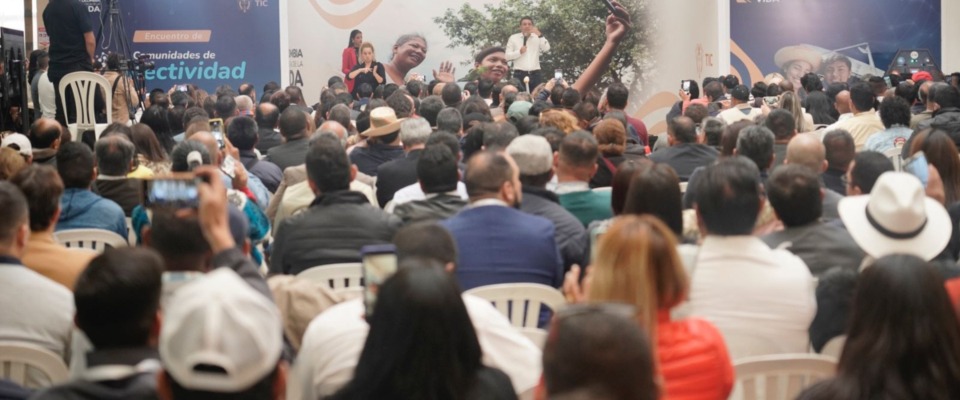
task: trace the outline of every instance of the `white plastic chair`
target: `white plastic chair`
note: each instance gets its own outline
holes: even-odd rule
[[[338,293],[347,289],[358,288],[362,286],[362,270],[361,263],[343,263],[339,264],[329,264],[312,267],[298,273],[297,277],[325,284]]]
[[[129,246],[127,239],[111,231],[96,229],[73,229],[56,232],[54,234],[56,240],[63,245],[69,248],[77,248],[91,250],[102,253],[108,248],[126,247]]]
[[[547,331],[542,329],[536,328],[519,328],[521,333],[529,339],[538,347],[542,350],[544,348],[548,333]]]
[[[812,354],[780,354],[747,358],[735,361],[734,365],[736,377],[736,383],[733,393],[729,399],[734,400],[792,400],[804,389],[819,381],[833,376],[836,371],[836,359],[832,357]]]
[[[69,372],[66,365],[62,359],[54,353],[38,346],[28,343],[8,341],[0,341],[0,378],[5,378],[19,385],[27,387],[32,386],[28,380],[28,369],[34,369],[42,373],[50,384],[58,384],[68,380]]]
[[[99,139],[100,135],[112,121],[112,114],[110,110],[112,103],[112,92],[110,82],[101,75],[90,72],[74,72],[64,76],[61,80],[58,88],[61,99],[60,107],[64,109],[64,115],[68,115],[66,94],[67,88],[71,88],[76,112],[76,121],[68,121],[67,126],[75,141],[81,141],[83,132],[90,130],[95,131],[95,138]],[[105,124],[97,124],[95,100],[98,90],[102,94],[107,108]]]
[[[555,312],[561,306],[567,303],[561,291],[549,286],[530,283],[512,283],[483,286],[468,290],[464,293],[482,298],[489,301],[504,315],[510,320],[513,326],[523,328],[537,328],[541,309],[544,305]]]
[[[902,171],[902,166],[903,160],[901,156],[902,154],[902,148],[896,146],[884,151],[883,155],[892,161],[894,167],[894,171]]]
[[[841,353],[842,355],[843,348],[845,344],[846,336],[842,335],[833,338],[828,341],[821,350],[820,354],[823,355],[833,357],[839,360]]]

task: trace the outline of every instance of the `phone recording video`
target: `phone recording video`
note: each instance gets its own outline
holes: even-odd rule
[[[210,122],[211,132],[217,141],[219,148],[221,149],[225,148],[225,145],[223,133],[223,120],[219,118],[214,119],[210,119],[209,124]]]
[[[682,91],[688,95],[690,94],[690,92],[691,84],[689,80],[684,80],[682,81],[681,82],[681,87]]]
[[[903,161],[903,171],[915,176],[921,181],[924,188],[928,185],[929,177],[928,162],[923,151],[919,151],[909,158]]]
[[[147,208],[196,208],[199,204],[198,179],[193,177],[170,177],[148,180],[144,181],[147,186],[144,197],[144,203]]]
[[[377,293],[381,285],[397,271],[397,264],[396,247],[390,243],[386,245],[370,245],[361,247],[361,265],[364,282],[363,293],[363,299],[367,317],[373,314],[377,297]]]
[[[556,72],[555,73],[554,78],[557,82],[558,81],[562,80],[563,76],[562,71],[558,69],[554,71]]]
[[[183,84],[179,84],[181,85],[177,85],[176,90],[182,92],[188,92],[188,88],[187,85]]]

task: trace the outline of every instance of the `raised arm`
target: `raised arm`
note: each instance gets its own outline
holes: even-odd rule
[[[581,93],[585,93],[595,86],[599,81],[608,67],[619,44],[626,36],[631,26],[629,19],[619,18],[610,13],[606,20],[606,41],[591,63],[572,86],[576,90]],[[613,2],[614,6],[618,9],[620,15],[628,16],[626,10],[617,2]]]

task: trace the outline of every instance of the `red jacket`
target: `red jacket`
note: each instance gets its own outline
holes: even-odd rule
[[[354,80],[348,78],[347,76],[358,62],[358,56],[354,47],[351,46],[344,49],[342,55],[342,65],[341,70],[344,75],[344,82],[348,89],[348,93],[352,93],[354,86]]]
[[[723,400],[728,398],[734,383],[734,371],[721,333],[710,323],[704,320],[693,318],[676,321],[670,321],[669,311],[661,311],[657,331],[657,352],[660,372],[664,382],[664,391],[661,400]]]

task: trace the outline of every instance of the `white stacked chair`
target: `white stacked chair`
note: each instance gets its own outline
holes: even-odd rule
[[[545,306],[554,311],[566,303],[564,296],[559,290],[545,285],[529,283],[511,283],[478,287],[464,292],[467,294],[479,297],[489,301],[504,315],[510,320],[512,325],[519,328],[537,328],[541,309]]]
[[[733,393],[729,399],[734,400],[793,400],[806,388],[819,381],[833,376],[836,371],[836,361],[834,357],[812,354],[777,354],[739,359],[734,362],[736,381]]]
[[[76,248],[90,250],[102,253],[108,248],[126,247],[129,246],[127,239],[111,231],[96,229],[73,229],[55,232],[54,235],[58,242],[69,248]]]
[[[44,379],[52,385],[67,381],[69,376],[68,368],[62,359],[51,351],[29,343],[9,341],[0,341],[0,378],[6,379],[21,386],[31,387],[28,377],[28,369],[34,369],[44,375]]]
[[[99,139],[101,134],[112,121],[112,115],[109,111],[112,103],[112,88],[110,82],[101,75],[90,72],[74,72],[64,76],[61,80],[58,88],[61,100],[59,105],[64,111],[64,115],[69,115],[67,108],[67,99],[66,95],[68,86],[72,91],[76,113],[76,121],[68,121],[67,128],[71,133],[74,141],[81,141],[83,132],[90,130],[95,131],[95,138]],[[103,97],[107,108],[105,124],[96,124],[96,107],[95,100],[98,90]]]

